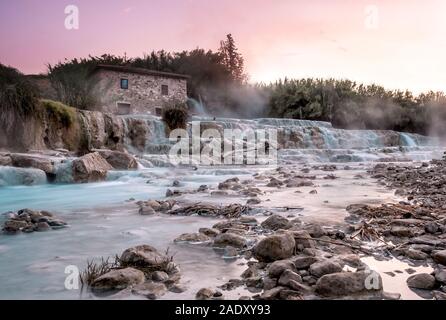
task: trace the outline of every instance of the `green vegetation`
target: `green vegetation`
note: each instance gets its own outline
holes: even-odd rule
[[[57,123],[61,123],[64,127],[68,128],[75,122],[76,116],[76,111],[74,108],[64,105],[63,103],[50,100],[42,99],[41,104],[47,114],[49,118],[53,119]]]
[[[170,130],[179,129],[177,128],[185,129],[187,126],[187,122],[189,117],[188,110],[184,103],[179,103],[171,100],[167,106],[163,108],[162,113],[162,119]]]
[[[38,104],[37,103],[39,96],[38,90],[27,80],[25,76],[15,69],[0,64],[0,125],[7,131],[14,127],[17,121],[22,122],[27,118],[34,115]]]
[[[408,91],[391,91],[377,85],[363,85],[349,80],[319,79],[311,79],[291,80],[285,79],[269,85],[263,85],[258,89],[268,93],[269,98],[267,116],[276,117],[331,121],[335,127],[354,129],[385,129],[414,132],[426,134],[437,134],[442,135],[446,134],[446,95],[441,92],[430,92],[416,96]]]

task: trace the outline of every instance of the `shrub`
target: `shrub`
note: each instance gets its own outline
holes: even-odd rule
[[[188,110],[185,103],[175,102],[170,102],[163,108],[162,115],[162,119],[170,130],[178,129],[179,128],[184,129],[187,127],[187,123],[189,116]]]
[[[49,117],[55,121],[60,123],[67,128],[71,126],[75,120],[76,114],[74,108],[68,106],[63,104],[63,103],[45,99],[41,99],[41,103],[45,111]]]
[[[17,121],[22,121],[26,118],[34,115],[38,106],[38,101],[39,95],[38,90],[25,76],[15,69],[0,64],[0,124],[7,131],[12,128]]]

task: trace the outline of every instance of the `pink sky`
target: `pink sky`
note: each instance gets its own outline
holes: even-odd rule
[[[119,0],[0,0],[0,62],[17,68],[25,73],[37,73],[45,71],[45,64],[69,58],[108,53],[123,55],[125,51],[129,57],[160,49],[171,51],[201,47],[215,50],[228,32],[233,34],[245,59],[246,68],[252,82],[259,81],[269,82],[282,77],[323,77],[346,78],[367,83],[375,82],[390,88],[410,89],[416,92],[432,89],[446,91],[446,0],[315,0],[311,1],[289,0]],[[64,26],[65,17],[64,8],[71,4],[79,6],[79,30],[67,30]],[[366,9],[371,4],[378,9],[378,23],[375,28],[367,28],[365,23],[368,16]]]

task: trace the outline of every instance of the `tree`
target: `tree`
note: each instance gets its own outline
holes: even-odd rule
[[[220,46],[220,53],[222,57],[222,61],[223,63],[229,71],[231,75],[233,81],[237,83],[243,83],[247,81],[247,77],[244,71],[244,60],[242,56],[238,51],[238,49],[236,46],[235,41],[231,34],[226,35],[226,40],[221,41]]]

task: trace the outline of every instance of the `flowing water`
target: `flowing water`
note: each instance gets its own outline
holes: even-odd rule
[[[70,159],[57,165],[57,183],[47,183],[45,174],[41,170],[0,167],[0,213],[26,208],[50,210],[69,223],[69,228],[39,233],[12,235],[0,235],[0,298],[66,299],[95,298],[88,293],[80,294],[80,290],[67,290],[64,286],[66,266],[73,265],[84,268],[88,259],[113,256],[134,245],[149,244],[163,250],[169,248],[182,270],[182,281],[189,289],[181,294],[168,293],[164,298],[179,299],[193,298],[196,291],[202,287],[219,285],[232,278],[237,278],[246,267],[239,265],[240,261],[227,261],[210,248],[174,244],[172,240],[182,233],[195,232],[201,227],[208,227],[219,220],[211,218],[195,217],[140,216],[134,201],[152,199],[163,199],[167,188],[171,187],[174,180],[181,181],[181,189],[195,189],[204,184],[214,186],[230,177],[237,176],[241,179],[250,179],[254,173],[271,170],[271,167],[257,166],[179,168],[171,167],[165,154],[170,146],[163,123],[157,118],[148,116],[132,117],[123,117],[125,142],[128,150],[140,156],[140,169],[133,171],[110,171],[106,182],[83,184],[71,184]],[[319,186],[317,195],[308,194],[309,189],[302,188],[303,194],[297,197],[284,191],[267,193],[263,198],[265,206],[272,208],[285,205],[302,207],[298,214],[303,220],[325,222],[331,224],[341,223],[346,214],[345,208],[348,204],[361,202],[375,204],[398,200],[391,191],[377,185],[369,178],[358,180],[354,178],[358,174],[366,175],[366,169],[376,161],[392,161],[428,160],[441,155],[433,140],[417,135],[384,131],[350,130],[335,129],[329,123],[286,119],[261,119],[251,120],[196,118],[192,120],[210,122],[224,129],[235,129],[278,128],[281,148],[279,152],[279,164],[294,164],[335,163],[341,168],[348,164],[351,170],[337,170],[338,179],[329,181]],[[247,201],[238,197],[230,199],[213,197],[208,194],[196,194],[192,200],[190,195],[182,196],[185,200],[206,201],[217,203]],[[144,148],[137,151],[132,136],[135,120],[145,127]],[[406,291],[386,278],[387,291]],[[245,292],[238,290],[226,293],[229,298],[236,298]],[[312,169],[312,173],[321,176],[328,173]],[[0,217],[0,224],[7,218],[3,213]],[[404,294],[402,298],[414,298],[409,294]],[[266,218],[260,215],[259,220]]]

